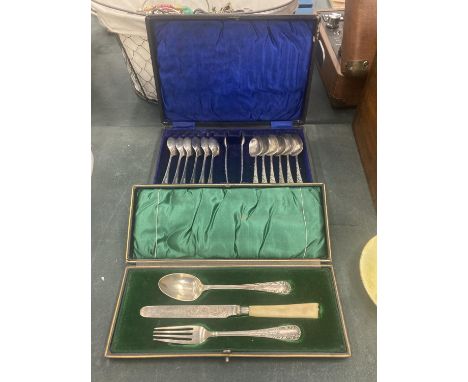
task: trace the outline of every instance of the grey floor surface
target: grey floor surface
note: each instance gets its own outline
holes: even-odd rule
[[[92,26],[92,148],[95,160],[92,183],[92,381],[172,381],[270,381],[376,381],[376,308],[366,294],[359,277],[359,257],[364,244],[376,233],[376,213],[372,204],[351,128],[353,110],[335,111],[330,106],[317,71],[314,75],[306,134],[312,154],[315,179],[326,184],[328,200],[333,259],[352,350],[352,357],[348,359],[233,359],[229,364],[220,359],[129,360],[109,360],[103,356],[110,323],[125,264],[124,256],[131,185],[149,182],[154,166],[155,149],[160,138],[159,115],[157,107],[138,98],[132,90],[124,62],[114,36],[105,31],[93,17]]]

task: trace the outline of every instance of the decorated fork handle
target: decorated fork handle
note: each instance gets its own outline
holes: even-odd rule
[[[284,295],[290,294],[291,290],[291,286],[289,282],[283,281],[277,281],[275,282],[255,283],[251,284],[225,285],[205,285],[203,290],[244,290],[259,291]]]
[[[214,331],[210,333],[214,337],[229,337],[233,336],[246,337],[259,337],[268,338],[286,341],[297,341],[301,336],[301,332],[300,328],[296,325],[285,325],[281,326],[270,328],[254,330],[236,331],[224,331],[218,332]]]

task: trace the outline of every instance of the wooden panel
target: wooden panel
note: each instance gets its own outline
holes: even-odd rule
[[[377,57],[375,56],[367,79],[362,98],[358,106],[353,123],[353,129],[355,138],[360,155],[362,163],[367,179],[370,192],[375,206],[377,209]]]

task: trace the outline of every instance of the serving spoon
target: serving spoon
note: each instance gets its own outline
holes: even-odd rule
[[[158,286],[161,292],[174,299],[181,301],[195,301],[204,292],[208,290],[245,290],[260,291],[277,294],[286,295],[291,292],[291,285],[286,281],[282,281],[259,283],[250,284],[228,285],[205,285],[195,276],[183,273],[173,273],[162,277],[158,282]]]

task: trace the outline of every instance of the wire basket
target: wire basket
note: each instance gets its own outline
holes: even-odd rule
[[[149,46],[146,33],[145,18],[147,13],[142,9],[149,6],[166,4],[180,7],[180,3],[192,10],[199,10],[204,13],[226,11],[225,7],[229,6],[231,10],[241,10],[243,14],[292,14],[297,10],[298,0],[200,0],[161,1],[134,0],[91,0],[91,11],[109,31],[115,33],[119,44],[136,94],[147,101],[154,103],[158,101]]]

